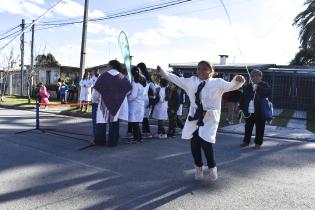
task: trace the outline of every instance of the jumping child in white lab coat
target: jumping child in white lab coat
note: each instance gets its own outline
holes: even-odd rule
[[[202,147],[207,160],[207,168],[205,176],[206,180],[210,181],[214,181],[218,178],[214,154],[213,146],[216,140],[216,134],[220,118],[221,106],[221,101],[223,93],[229,91],[238,89],[243,85],[245,81],[244,77],[240,75],[236,75],[230,83],[220,78],[212,78],[214,71],[209,62],[205,61],[199,61],[197,69],[197,75],[187,78],[181,77],[163,70],[158,65],[157,70],[160,72],[161,76],[183,89],[187,94],[190,100],[189,114],[182,132],[182,139],[191,139],[191,150],[195,165],[195,179],[198,180],[203,179],[203,167],[201,152]]]

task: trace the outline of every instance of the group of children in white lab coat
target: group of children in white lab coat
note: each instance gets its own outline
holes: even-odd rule
[[[239,88],[244,84],[245,80],[243,76],[237,75],[230,83],[220,78],[212,78],[214,71],[211,65],[206,61],[199,62],[196,76],[186,78],[164,71],[158,65],[157,70],[162,77],[159,86],[153,84],[150,79],[143,63],[133,68],[131,72],[133,77],[131,83],[127,82],[126,75],[122,72],[121,65],[117,60],[108,62],[112,69],[107,72],[102,74],[96,81],[93,92],[93,101],[98,103],[96,120],[97,126],[95,140],[95,144],[106,144],[109,146],[116,146],[119,138],[119,119],[128,120],[129,124],[128,132],[127,136],[131,138],[130,142],[142,142],[142,136],[139,123],[143,124],[143,133],[145,133],[145,137],[151,137],[148,121],[150,105],[154,105],[152,117],[158,120],[158,138],[168,138],[164,129],[163,122],[171,117],[168,134],[174,135],[174,122],[176,119],[176,113],[180,108],[180,103],[178,97],[176,86],[184,90],[188,96],[190,101],[189,113],[182,131],[182,139],[190,139],[191,143],[191,150],[195,165],[195,179],[201,179],[205,178],[211,181],[217,180],[217,170],[214,157],[213,146],[216,140],[216,134],[220,118],[221,106],[221,99],[224,92],[231,91]],[[208,166],[204,172],[201,154],[201,148],[204,152]],[[109,124],[109,140],[106,142],[106,125]],[[170,81],[170,88],[167,90],[167,81]],[[154,100],[154,104],[149,102]]]
[[[128,139],[128,142],[132,143],[141,142],[143,138],[152,138],[153,136],[150,129],[149,120],[150,116],[158,122],[158,131],[155,137],[162,139],[176,136],[172,129],[172,134],[170,134],[170,129],[166,133],[164,126],[164,122],[170,119],[168,113],[169,108],[168,105],[173,99],[173,97],[168,96],[168,83],[166,79],[161,78],[159,84],[154,84],[151,80],[149,76],[148,72],[144,63],[140,63],[130,71],[134,78],[132,82],[132,89],[131,93],[128,97],[129,108],[128,129],[126,136],[124,138]],[[177,114],[181,115],[181,113],[177,113],[180,106],[179,93],[176,92],[178,96],[178,106],[176,110],[174,110],[176,118],[174,120],[180,122],[180,120],[177,116]],[[139,123],[143,122],[142,123],[142,132],[140,131],[140,127]],[[140,79],[136,78],[139,77]],[[138,82],[136,81],[141,80]]]

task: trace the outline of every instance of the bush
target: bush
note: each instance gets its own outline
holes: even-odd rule
[[[67,76],[60,77],[62,78],[60,79],[65,81],[65,84],[69,85],[72,84],[72,78],[68,76]]]

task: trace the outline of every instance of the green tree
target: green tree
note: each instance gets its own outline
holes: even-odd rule
[[[300,51],[296,54],[294,59],[290,62],[290,65],[301,65],[310,64],[314,63],[315,59],[315,50],[310,48],[300,48]]]
[[[294,25],[300,28],[299,36],[301,45],[304,48],[314,48],[315,46],[315,0],[306,0],[305,5],[308,5],[306,9],[298,14],[295,18],[293,24]]]
[[[35,59],[36,63],[37,66],[41,66],[50,67],[60,66],[59,62],[56,59],[51,53],[46,54],[48,55],[43,54],[37,55]]]
[[[296,55],[294,59],[291,62],[292,65],[300,65],[314,63],[315,61],[315,0],[306,0],[304,4],[307,8],[305,10],[301,12],[294,18],[293,25],[299,27],[300,29],[299,36],[301,47],[300,45],[300,50]]]

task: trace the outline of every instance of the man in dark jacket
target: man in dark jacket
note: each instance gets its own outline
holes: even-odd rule
[[[256,127],[256,134],[254,142],[255,142],[255,149],[259,149],[263,143],[263,139],[265,127],[265,121],[262,117],[262,110],[261,108],[262,104],[262,100],[270,96],[271,94],[271,87],[266,82],[262,81],[262,73],[260,70],[254,69],[251,74],[252,83],[245,86],[243,94],[241,99],[240,108],[243,111],[245,120],[245,135],[243,141],[243,143],[239,146],[244,147],[250,146],[249,145],[254,124]]]

